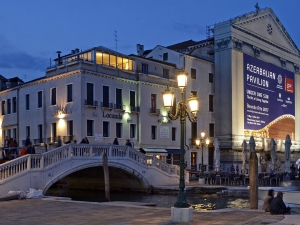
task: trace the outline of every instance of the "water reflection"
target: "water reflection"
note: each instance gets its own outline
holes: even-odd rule
[[[230,197],[221,197],[214,195],[187,195],[187,200],[195,210],[211,210],[227,208],[249,208],[249,199],[236,198]],[[156,194],[154,195],[143,193],[130,193],[111,193],[111,201],[123,201],[134,202],[155,203],[157,207],[161,207],[168,208],[172,207],[177,200],[177,195],[160,195]],[[82,190],[74,190],[64,189],[50,188],[46,194],[46,195],[50,196],[69,197],[73,200],[80,201],[101,202],[105,202],[105,196],[104,192],[100,191]]]

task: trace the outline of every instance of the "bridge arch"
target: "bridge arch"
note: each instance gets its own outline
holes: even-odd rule
[[[43,188],[43,194],[45,194],[51,186],[61,179],[75,172],[86,169],[94,167],[104,166],[102,162],[91,162],[93,163],[88,163],[81,165],[79,165],[75,167],[65,171],[63,173],[59,174],[45,184]],[[145,189],[145,190],[150,188],[151,185],[150,185],[148,181],[143,175],[143,174],[132,168],[124,164],[115,162],[108,162],[108,166],[111,167],[115,168],[120,169],[134,176],[140,180],[143,185]]]

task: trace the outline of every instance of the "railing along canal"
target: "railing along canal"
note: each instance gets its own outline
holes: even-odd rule
[[[117,158],[130,159],[137,162],[142,165],[149,166],[154,166],[159,169],[169,174],[177,174],[179,177],[179,166],[167,164],[167,163],[160,160],[153,156],[147,156],[142,153],[135,150],[127,146],[105,145],[76,144],[75,144],[70,144],[52,150],[41,154],[36,154],[26,155],[13,160],[7,162],[0,165],[0,181],[11,177],[21,173],[25,171],[32,170],[42,170],[46,168],[54,165],[68,159],[72,157],[79,157],[82,159],[93,157],[102,157],[105,152],[109,158]]]

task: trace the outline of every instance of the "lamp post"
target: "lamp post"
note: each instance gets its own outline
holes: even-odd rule
[[[181,73],[177,75],[178,86],[180,90],[181,94],[181,101],[177,103],[175,115],[173,114],[171,109],[173,108],[174,92],[167,88],[162,94],[163,96],[164,106],[167,110],[168,116],[171,120],[175,120],[180,118],[181,131],[180,134],[180,172],[179,189],[178,199],[174,206],[176,208],[188,208],[190,205],[187,203],[185,190],[184,167],[185,167],[184,158],[184,130],[185,118],[188,117],[191,122],[196,122],[197,116],[199,109],[199,98],[193,95],[187,99],[188,104],[186,103],[185,96],[185,91],[187,84],[187,73]],[[189,106],[189,110],[187,106],[187,105]]]
[[[207,138],[204,143],[205,132],[201,132],[201,136],[200,140],[198,137],[195,142],[196,142],[196,146],[199,148],[200,146],[202,149],[201,165],[201,169],[200,178],[203,178],[204,177],[203,164],[203,153],[204,149],[203,149],[206,143],[206,146],[210,145],[209,144],[209,139]]]

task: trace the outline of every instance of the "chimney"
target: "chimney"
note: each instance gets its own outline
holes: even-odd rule
[[[139,44],[137,44],[137,52],[138,56],[142,56],[144,52],[144,46]]]
[[[57,51],[58,57],[58,65],[59,65],[63,64],[61,62],[61,55],[60,57],[61,51]]]

